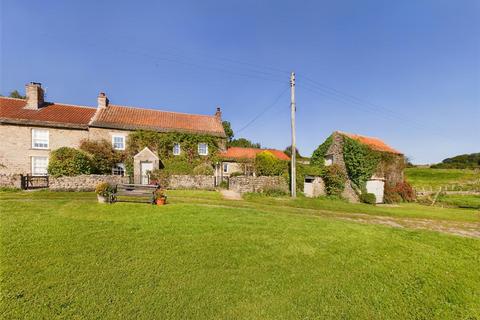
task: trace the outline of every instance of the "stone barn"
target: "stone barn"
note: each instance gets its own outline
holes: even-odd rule
[[[312,156],[312,164],[322,165],[327,166],[336,165],[348,176],[342,196],[352,202],[358,202],[362,191],[375,194],[377,203],[383,203],[384,190],[385,184],[394,185],[404,181],[404,175],[405,159],[402,153],[389,146],[384,142],[377,138],[335,131],[326,141],[315,150]],[[368,176],[364,175],[368,172]]]

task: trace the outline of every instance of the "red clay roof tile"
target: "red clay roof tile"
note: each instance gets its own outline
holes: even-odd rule
[[[69,105],[53,103],[47,103],[38,110],[23,109],[26,104],[26,99],[20,99],[0,97],[0,122],[31,124],[46,124],[54,126],[59,126],[83,128],[86,129],[90,120],[93,116],[96,110],[95,108],[80,106]]]
[[[157,110],[126,107],[115,105],[110,105],[104,109],[99,109],[91,107],[79,106],[56,103],[47,103],[38,110],[23,109],[26,104],[26,99],[20,99],[0,97],[0,122],[36,125],[59,126],[63,127],[88,128],[88,126],[134,130],[140,129],[164,132],[175,131],[197,133],[225,137],[225,135],[221,119],[215,116],[187,114],[183,113],[162,111]]]
[[[92,121],[90,126],[99,127],[103,127],[132,130],[138,129],[151,130],[162,132],[176,131],[206,134],[225,137],[225,135],[221,119],[214,116],[189,114],[138,108],[128,107],[113,105],[109,105],[107,108],[99,110]]]
[[[368,146],[372,149],[377,151],[386,152],[397,154],[402,154],[402,153],[389,146],[384,142],[378,138],[365,136],[355,134],[340,132],[339,133],[344,135],[361,143]]]

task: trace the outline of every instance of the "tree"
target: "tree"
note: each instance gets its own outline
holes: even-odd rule
[[[286,147],[284,151],[284,153],[288,155],[290,158],[292,154],[291,149],[292,151],[292,147],[291,145],[287,147]],[[296,148],[296,158],[302,158],[302,157],[299,152],[298,148]]]
[[[112,168],[115,164],[123,161],[124,156],[121,152],[114,150],[111,143],[105,139],[96,141],[90,140],[82,140],[80,143],[80,149],[89,154],[92,160],[92,173],[103,174],[112,174]]]
[[[229,148],[230,147],[234,147],[253,148],[257,148],[257,149],[261,148],[261,147],[260,143],[254,143],[251,141],[247,139],[243,138],[238,138],[240,139],[234,139],[228,143]]]
[[[258,176],[279,176],[287,171],[287,162],[280,160],[274,156],[270,151],[264,151],[257,154],[255,158],[255,171]]]
[[[233,140],[234,135],[233,128],[232,130],[231,125],[229,121],[223,121],[222,123],[224,130],[229,142]]]
[[[10,93],[9,97],[14,98],[22,99],[26,99],[26,96],[20,94],[18,90],[15,90]]]

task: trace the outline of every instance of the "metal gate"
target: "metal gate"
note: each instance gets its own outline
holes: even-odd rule
[[[49,186],[49,180],[48,176],[38,176],[26,175],[22,175],[21,178],[21,188],[25,190],[29,189],[48,188]]]

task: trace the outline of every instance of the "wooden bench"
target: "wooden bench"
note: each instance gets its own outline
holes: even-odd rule
[[[148,203],[155,204],[155,192],[161,187],[158,185],[153,185],[131,184],[117,184],[113,196],[113,202],[144,202]],[[123,198],[119,199],[119,196]]]

